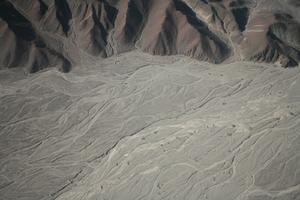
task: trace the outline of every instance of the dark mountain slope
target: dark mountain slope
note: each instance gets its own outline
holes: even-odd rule
[[[0,54],[0,67],[25,67],[31,72],[35,72],[45,68],[55,66],[66,72],[76,65],[80,65],[81,61],[87,55],[104,58],[138,48],[149,53],[159,55],[170,55],[183,54],[204,61],[215,63],[220,63],[230,58],[230,61],[239,60],[250,60],[262,62],[279,62],[285,67],[298,65],[300,57],[299,29],[300,25],[297,16],[282,12],[297,7],[296,1],[280,2],[287,7],[281,10],[259,6],[262,1],[240,0],[135,0],[61,0],[57,1],[43,0],[1,0],[0,5],[0,45],[3,50]]]

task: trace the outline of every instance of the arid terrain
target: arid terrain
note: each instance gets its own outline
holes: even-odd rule
[[[298,0],[0,0],[0,200],[300,200],[300,4]]]
[[[1,154],[0,175],[0,200],[42,200],[51,199],[78,200],[101,200],[174,199],[245,200],[300,200],[300,68],[286,69],[270,65],[241,62],[225,65],[214,65],[179,56],[169,57],[154,57],[136,51],[86,65],[94,66],[83,68],[64,74],[54,69],[24,77],[22,72],[10,70],[1,70],[0,75],[1,94],[0,99],[0,150]]]
[[[137,49],[155,55],[185,55],[201,61],[207,61],[211,63],[227,63],[235,61],[250,61],[270,63],[276,63],[284,67],[292,67],[298,65],[300,58],[300,16],[299,12],[300,4],[298,0],[148,0],[13,0],[1,0],[0,5],[0,46],[2,50],[0,54],[0,68],[14,68],[19,67],[24,68],[28,72],[36,72],[53,66],[64,72],[68,72],[76,67],[81,67],[83,61],[87,60],[91,57],[104,58]]]

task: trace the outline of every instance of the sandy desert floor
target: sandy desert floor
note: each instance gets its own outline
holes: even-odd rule
[[[271,65],[248,63],[213,65],[197,61],[184,57],[155,57],[136,52],[132,52],[108,59],[101,62],[95,61],[88,63],[68,74],[63,74],[54,69],[27,76],[16,70],[0,70],[0,200],[8,200],[169,200],[300,200],[300,68],[285,69]]]

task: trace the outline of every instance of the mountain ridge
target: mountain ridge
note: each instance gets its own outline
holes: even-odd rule
[[[85,57],[83,52],[91,56],[105,58],[137,48],[145,52],[156,55],[185,55],[203,61],[214,63],[221,63],[227,60],[236,61],[248,61],[278,63],[284,67],[298,66],[300,58],[300,28],[299,17],[291,9],[300,7],[297,1],[286,1],[280,3],[286,7],[275,6],[271,9],[263,6],[268,1],[217,0],[168,0],[164,1],[152,0],[92,0],[78,1],[62,0],[58,1],[40,0],[23,1],[19,0],[2,0],[0,4],[0,47],[5,50],[0,53],[0,68],[24,67],[30,72],[36,72],[45,68],[54,66],[65,72],[69,72],[73,67],[78,66]],[[285,13],[288,9],[292,11],[289,14]]]

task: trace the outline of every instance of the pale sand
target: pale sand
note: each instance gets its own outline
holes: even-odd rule
[[[136,52],[132,52],[100,62],[87,63],[68,74],[59,73],[55,69],[31,75],[26,78],[19,72],[9,71],[0,71],[0,200],[7,200],[151,200],[169,199],[175,200],[300,200],[300,68],[286,69],[270,65],[247,63],[238,63],[223,65],[211,65],[179,56],[175,57],[154,57]]]

